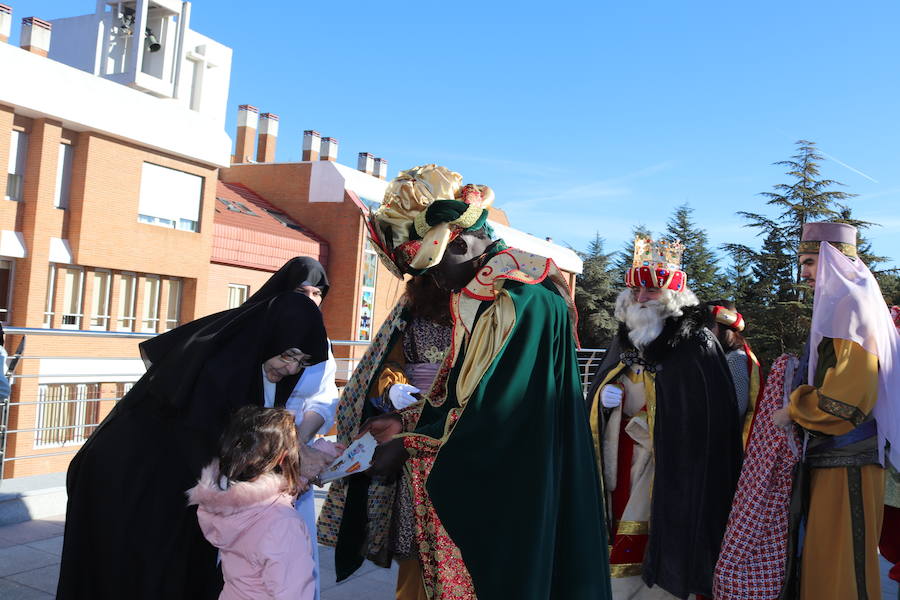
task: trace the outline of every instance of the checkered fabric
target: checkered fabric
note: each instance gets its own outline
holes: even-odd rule
[[[788,512],[792,486],[792,470],[798,459],[795,454],[800,442],[793,427],[788,431],[775,426],[772,420],[772,413],[783,406],[784,396],[785,373],[790,357],[782,354],[772,366],[752,431],[714,577],[714,597],[718,600],[775,600],[779,597],[784,579],[788,536]]]

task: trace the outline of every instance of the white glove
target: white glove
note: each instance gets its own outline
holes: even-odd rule
[[[603,407],[608,408],[615,408],[621,405],[624,395],[624,391],[620,386],[613,384],[608,384],[602,387],[600,395],[600,400]]]
[[[420,389],[408,384],[400,383],[392,385],[388,392],[388,396],[393,406],[399,410],[407,407],[420,401],[412,395],[420,392]]]

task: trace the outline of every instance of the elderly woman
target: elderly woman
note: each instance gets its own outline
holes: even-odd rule
[[[192,599],[217,598],[223,584],[214,547],[207,543],[198,526],[195,510],[186,506],[185,492],[197,479],[203,466],[213,458],[216,443],[233,411],[247,404],[284,406],[305,367],[322,362],[328,357],[327,339],[320,311],[314,302],[296,289],[307,284],[315,285],[324,274],[319,264],[305,258],[291,260],[242,306],[199,319],[141,344],[141,353],[149,369],[91,436],[70,464],[67,481],[68,511],[57,598],[141,598]]]

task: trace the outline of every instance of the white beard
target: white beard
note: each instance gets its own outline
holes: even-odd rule
[[[665,321],[669,311],[655,299],[641,304],[635,302],[625,307],[624,322],[629,331],[628,337],[638,350],[642,350],[659,336],[663,329]]]

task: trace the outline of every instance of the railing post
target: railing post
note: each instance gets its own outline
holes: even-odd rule
[[[8,428],[10,407],[12,391],[13,376],[19,361],[25,350],[25,346],[26,336],[23,335],[18,345],[14,355],[7,366],[6,362],[1,366],[8,380],[10,391],[5,398],[0,399],[0,482],[4,477],[5,466],[7,454],[7,446]]]
[[[5,398],[0,399],[0,481],[3,481],[6,459],[6,455],[7,437],[10,401],[11,394],[7,394]]]

